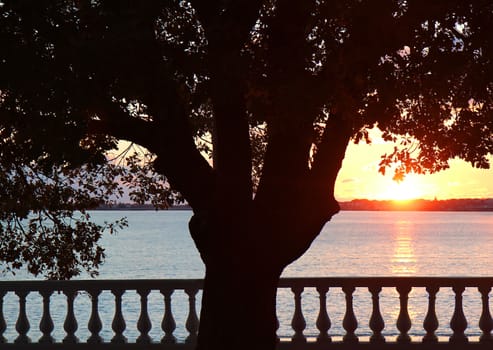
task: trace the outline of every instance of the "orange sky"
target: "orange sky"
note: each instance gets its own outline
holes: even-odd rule
[[[370,146],[363,143],[357,145],[351,144],[348,148],[342,168],[339,173],[336,186],[336,198],[341,201],[351,200],[356,198],[379,199],[409,199],[414,198],[433,199],[468,198],[483,198],[488,197],[493,198],[493,168],[486,170],[472,168],[470,164],[460,160],[452,160],[450,169],[431,175],[408,175],[402,183],[393,182],[391,173],[384,176],[377,172],[381,154],[392,151],[393,143],[386,143],[378,137],[378,132],[373,132],[373,142]]]

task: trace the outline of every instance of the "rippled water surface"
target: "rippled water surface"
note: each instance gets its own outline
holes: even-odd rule
[[[284,271],[284,277],[349,276],[492,276],[493,248],[493,212],[349,212],[338,213],[325,227],[308,252]],[[107,260],[101,269],[100,278],[108,279],[185,278],[203,278],[204,268],[187,230],[187,222],[191,215],[190,211],[98,211],[91,214],[98,221],[110,221],[123,216],[128,217],[129,227],[116,235],[104,237],[103,244],[106,248]],[[381,308],[386,324],[384,334],[392,336],[397,334],[395,323],[398,311],[398,296],[393,288],[384,288],[381,294]],[[413,323],[410,334],[417,335],[422,333],[422,325],[427,305],[426,291],[416,287],[410,294],[409,310]],[[354,295],[355,312],[360,324],[356,334],[369,336],[368,321],[371,310],[371,298],[367,289],[359,288]],[[328,310],[332,323],[331,334],[344,334],[341,326],[344,309],[344,295],[337,289],[331,289],[327,296]],[[292,336],[290,325],[293,309],[293,297],[288,290],[281,290],[278,295],[279,335]],[[481,307],[479,292],[468,288],[464,294],[464,309],[469,322],[468,335],[479,335],[477,323]],[[438,293],[437,304],[440,326],[438,335],[449,335],[448,325],[453,311],[453,292],[444,288]],[[316,335],[318,331],[314,325],[318,311],[318,295],[314,290],[306,289],[303,294],[303,309],[307,324],[306,335]],[[153,328],[150,334],[156,340],[163,336],[160,326],[163,310],[162,295],[153,290],[149,298],[149,307]],[[111,319],[114,312],[113,297],[108,291],[100,296],[100,313],[103,320],[103,338],[111,339]],[[8,292],[4,302],[4,312],[7,323],[6,337],[15,337],[15,322],[18,312],[17,297]],[[64,336],[62,324],[65,314],[65,299],[63,295],[53,295],[52,300],[52,313],[55,324],[54,336],[59,340]],[[187,336],[183,324],[186,317],[186,296],[177,291],[173,297],[173,308],[178,324],[176,335],[180,338]],[[28,297],[28,314],[32,327],[29,334],[34,340],[40,337],[37,327],[41,314],[39,297],[32,292]],[[128,324],[135,325],[139,310],[138,296],[132,291],[124,295],[124,314]],[[87,324],[90,301],[87,295],[82,294],[76,298],[76,308],[79,313],[79,324]],[[132,326],[124,334],[131,340],[138,336],[138,331]],[[87,338],[84,327],[80,327],[79,338]],[[19,273],[14,279],[29,278],[25,274]],[[4,276],[8,280],[14,277]]]

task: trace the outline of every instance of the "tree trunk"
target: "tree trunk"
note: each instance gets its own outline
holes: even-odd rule
[[[261,266],[250,257],[244,260],[242,264],[235,266],[226,262],[220,266],[206,267],[206,274],[205,278],[197,350],[219,350],[223,349],[248,350],[254,349],[259,350],[273,350],[277,344],[276,329],[277,322],[276,313],[276,297],[277,287],[281,271],[271,268],[268,261]]]
[[[206,267],[197,350],[220,350],[224,349],[247,350],[274,350],[277,342],[276,296],[279,279],[284,268],[307,250],[327,219],[327,212],[334,213],[328,209],[317,212],[300,201],[296,203],[285,202],[284,206],[280,204],[275,208],[258,207],[254,213],[246,207],[242,209],[230,203],[213,214],[207,213],[195,213],[189,224],[190,231]]]
[[[220,350],[224,349],[247,350],[274,350],[277,342],[276,296],[279,279],[284,268],[303,254],[320,231],[323,225],[337,210],[335,200],[325,199],[315,209],[306,203],[317,200],[316,195],[307,198],[287,190],[281,193],[273,193],[263,202],[219,201],[208,211],[195,211],[189,223],[190,232],[206,267],[197,350]]]

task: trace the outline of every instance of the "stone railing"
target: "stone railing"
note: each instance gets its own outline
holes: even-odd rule
[[[389,277],[337,277],[333,278],[282,278],[277,292],[292,301],[289,313],[290,334],[280,335],[279,349],[354,349],[361,347],[366,349],[455,348],[493,349],[493,339],[491,333],[493,326],[489,303],[489,293],[493,284],[493,278]],[[202,285],[202,280],[77,280],[73,281],[0,281],[0,349],[39,349],[126,348],[193,349],[198,329],[198,309]],[[422,328],[413,335],[409,333],[414,321],[409,312],[409,293],[416,289],[426,291],[426,301],[424,306]],[[436,294],[443,289],[452,292],[449,302],[453,308],[448,330],[444,334],[436,335],[439,324],[436,305]],[[386,325],[381,310],[383,299],[382,288],[396,293],[394,303],[396,333],[389,335],[384,332]],[[479,317],[474,320],[467,320],[464,311],[462,294],[473,289],[478,302]],[[370,316],[362,322],[357,320],[353,298],[355,290],[363,291]],[[328,310],[328,290],[340,292],[342,301],[335,305],[341,315],[340,324],[334,325]],[[478,336],[467,336],[466,331],[469,321],[478,326]],[[318,299],[316,305],[307,305],[303,297],[303,292],[308,292]],[[313,324],[307,335],[307,322],[303,311],[308,308],[312,310],[312,316],[308,322]],[[280,320],[280,328],[286,328],[286,314]],[[358,332],[363,325],[369,329],[363,334]],[[77,304],[79,299],[85,299],[87,303]],[[287,313],[278,307],[278,317],[281,312]],[[133,332],[133,340],[126,336]],[[150,304],[159,305],[149,309]],[[103,332],[103,324],[107,325]]]

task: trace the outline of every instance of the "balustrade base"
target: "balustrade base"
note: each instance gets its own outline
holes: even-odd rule
[[[321,344],[314,342],[308,342],[304,344],[294,344],[281,342],[278,347],[278,350],[490,350],[493,348],[493,344],[481,343],[471,343],[473,342],[462,344],[440,343],[429,343],[413,342],[405,344],[395,342],[377,343],[371,343],[363,342],[355,343],[333,342],[329,344]]]
[[[281,341],[276,350],[492,350],[493,343],[486,343],[472,342],[461,344],[454,344],[445,342],[431,343],[412,342],[407,344],[403,344],[395,342],[377,343],[362,342],[356,343],[335,342],[321,344],[316,342],[307,342],[303,344],[298,344],[287,341]],[[51,344],[41,344],[37,343],[29,344],[0,344],[1,350],[148,350],[192,350],[196,347],[192,344],[179,343],[177,344],[163,344],[159,343],[143,344],[132,343],[128,344],[113,344],[109,343],[93,344],[63,344],[59,343]]]

